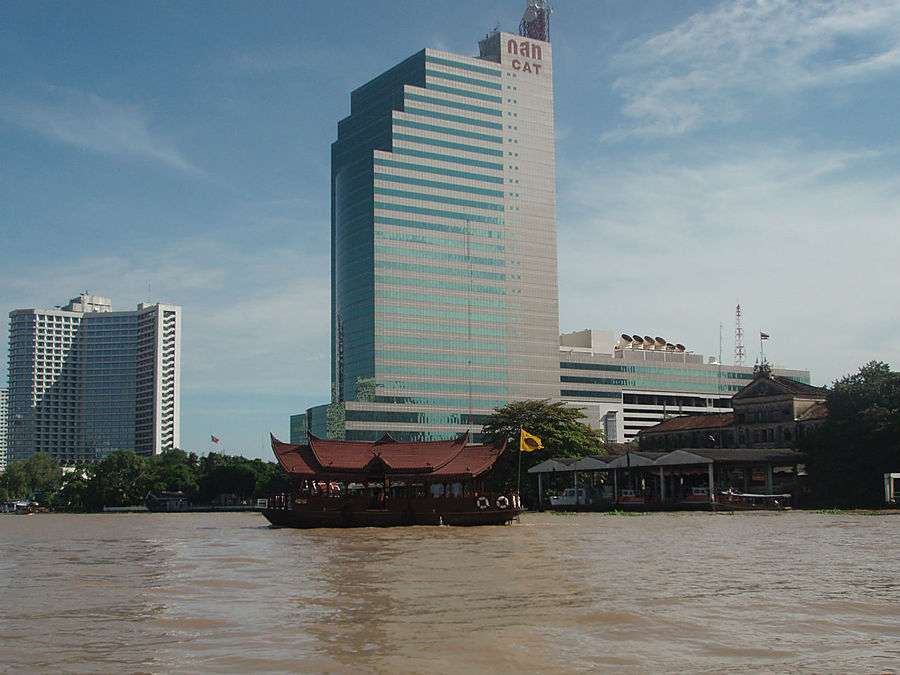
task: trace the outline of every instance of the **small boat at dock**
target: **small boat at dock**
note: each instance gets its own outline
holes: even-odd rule
[[[713,506],[714,510],[785,510],[791,508],[790,503],[792,497],[790,493],[773,494],[741,492],[730,489],[716,494]]]

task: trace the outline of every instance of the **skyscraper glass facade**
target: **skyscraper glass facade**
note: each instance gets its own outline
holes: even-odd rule
[[[480,59],[425,49],[353,92],[350,116],[340,122],[332,153],[332,370],[336,403],[347,405],[343,421],[348,438],[377,438],[379,428],[410,438],[445,436],[479,424],[484,413],[511,400],[558,396],[559,382],[552,62],[550,44],[496,32],[483,41]],[[435,432],[437,419],[446,427]]]
[[[350,115],[338,123],[338,137],[332,148],[332,403],[312,408],[292,421],[291,442],[303,442],[307,431],[319,437],[376,440],[388,432],[398,440],[445,439],[468,429],[477,440],[491,410],[514,400],[543,399],[561,401],[583,410],[589,423],[613,441],[629,441],[642,429],[674,413],[730,409],[730,397],[753,369],[705,364],[701,355],[616,346],[614,336],[598,330],[559,336],[552,48],[548,42],[495,31],[481,41],[477,59],[426,48],[352,92]],[[808,382],[806,371],[782,371],[785,375]]]

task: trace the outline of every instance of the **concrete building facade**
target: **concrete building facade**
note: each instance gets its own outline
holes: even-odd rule
[[[692,352],[679,343],[674,343],[659,337],[623,334],[617,338],[612,331],[584,330],[560,336],[560,399],[583,410],[592,426],[603,430],[610,442],[631,442],[640,431],[673,416],[731,412],[732,398],[754,378],[754,368],[722,364],[714,357],[705,360],[703,355]],[[808,387],[809,371],[774,367],[774,375]]]
[[[85,293],[56,309],[21,309],[10,312],[9,345],[9,460],[23,459],[37,452],[47,453],[65,463],[99,460],[116,449],[131,449],[148,456],[179,445],[180,434],[180,356],[181,308],[173,305],[141,303],[135,311],[113,312],[110,299]]]

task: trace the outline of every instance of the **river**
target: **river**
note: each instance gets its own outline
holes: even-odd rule
[[[128,514],[0,516],[0,672],[91,673],[544,672],[900,672],[900,514],[760,512],[733,514],[571,515],[527,514],[511,526],[472,528],[431,527],[305,531],[270,528],[258,514]]]

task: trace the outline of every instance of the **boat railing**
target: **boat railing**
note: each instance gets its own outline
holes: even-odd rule
[[[434,495],[429,490],[415,495],[388,496],[381,492],[375,495],[367,493],[320,493],[316,494],[300,493],[289,494],[285,493],[273,494],[268,497],[268,510],[290,510],[309,506],[326,508],[344,508],[349,505],[352,509],[377,510],[404,509],[411,507],[418,509],[442,507],[454,510],[492,510],[521,509],[521,500],[518,493],[470,493],[443,495]]]

